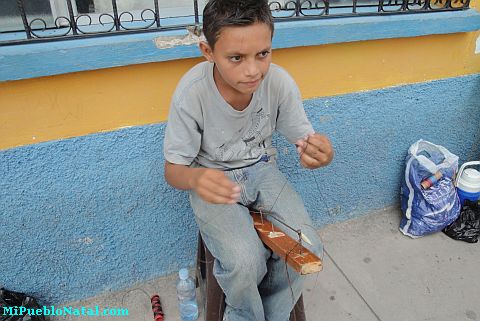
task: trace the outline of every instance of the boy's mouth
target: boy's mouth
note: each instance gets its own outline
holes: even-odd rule
[[[254,81],[244,82],[241,83],[247,87],[253,87],[257,86],[261,79],[260,78]]]

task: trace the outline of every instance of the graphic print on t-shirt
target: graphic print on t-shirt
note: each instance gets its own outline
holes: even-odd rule
[[[251,121],[230,139],[220,146],[216,148],[215,155],[216,159],[223,161],[227,161],[243,159],[250,159],[259,157],[263,152],[264,148],[263,143],[271,131],[268,129],[270,116],[261,107],[261,109],[251,114]]]

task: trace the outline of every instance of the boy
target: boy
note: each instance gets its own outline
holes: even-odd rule
[[[210,0],[203,11],[203,31],[207,41],[199,43],[200,50],[208,61],[199,64],[186,73],[179,83],[173,97],[164,141],[165,176],[168,183],[178,189],[189,190],[190,201],[196,220],[205,243],[215,258],[214,274],[226,296],[224,320],[233,321],[288,321],[290,313],[302,290],[300,275],[285,268],[285,263],[263,246],[254,229],[249,209],[260,209],[271,211],[276,217],[289,225],[302,231],[312,243],[310,249],[318,255],[322,250],[322,246],[300,198],[277,168],[275,160],[276,152],[271,143],[272,132],[276,130],[297,146],[300,162],[304,167],[312,169],[327,165],[333,159],[333,150],[326,136],[315,133],[304,112],[299,91],[291,77],[281,68],[271,63],[271,45],[273,34],[273,20],[266,0]],[[293,237],[297,236],[279,223],[278,227]]]

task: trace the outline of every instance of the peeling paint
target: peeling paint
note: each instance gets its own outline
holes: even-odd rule
[[[336,206],[332,208],[328,208],[328,213],[333,216],[337,216],[341,214],[342,212],[341,206],[339,205]]]
[[[94,242],[92,238],[88,237],[83,237],[85,238],[82,238],[78,241],[82,243],[83,243],[87,245],[91,245]]]
[[[190,45],[197,44],[201,41],[205,41],[205,38],[199,29],[195,27],[191,28],[187,28],[188,34],[184,36],[161,36],[154,39],[155,46],[159,49],[163,49],[172,48],[178,46],[185,46]]]

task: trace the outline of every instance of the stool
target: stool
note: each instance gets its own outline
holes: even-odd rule
[[[216,279],[213,273],[214,258],[213,256],[205,245],[199,232],[198,242],[196,275],[197,287],[200,287],[204,301],[205,301],[204,308],[205,321],[222,321],[225,308],[225,296]],[[306,317],[303,302],[303,296],[301,295],[293,309],[290,315],[290,321],[306,321]]]

